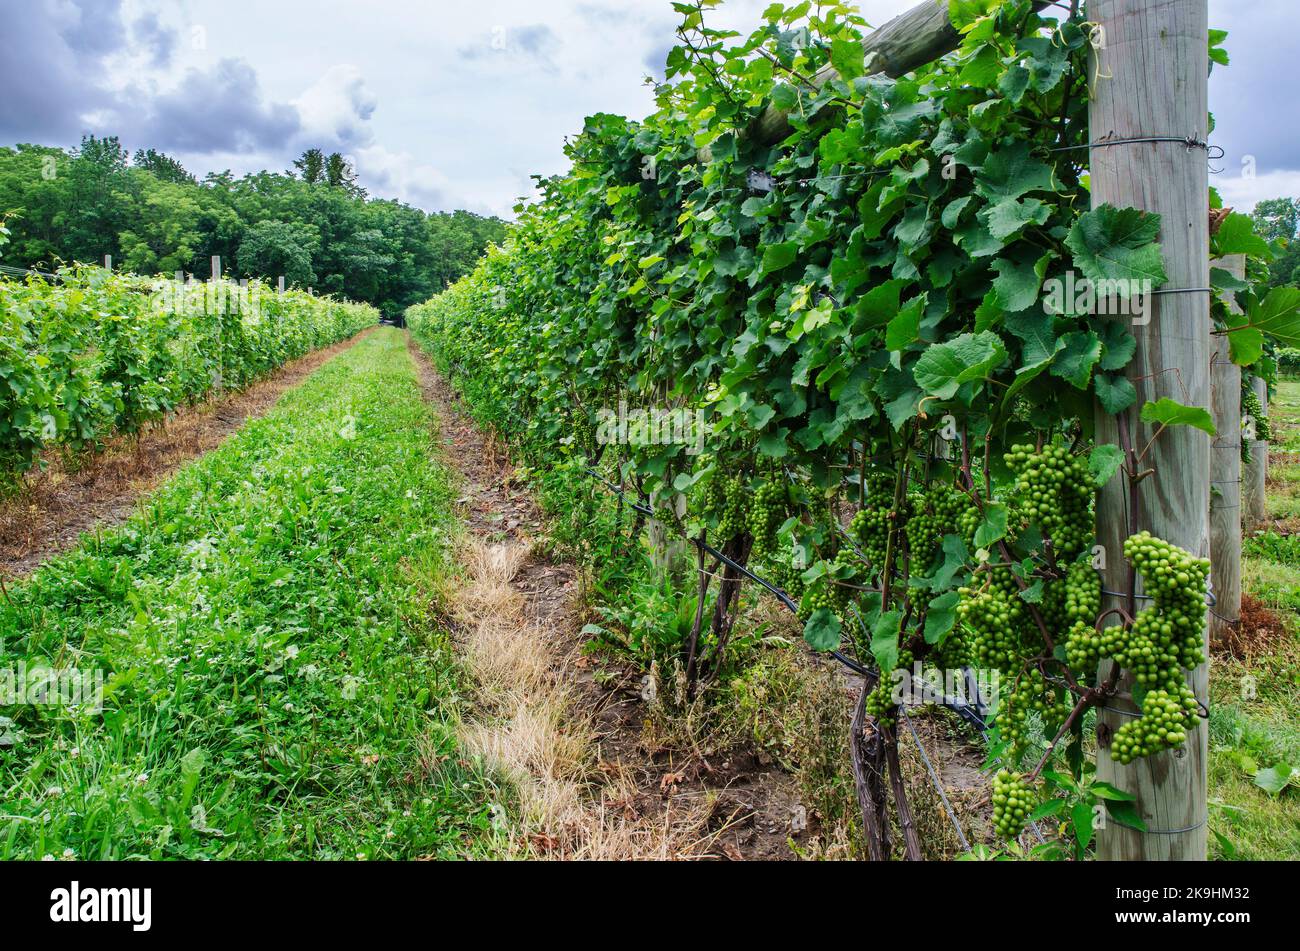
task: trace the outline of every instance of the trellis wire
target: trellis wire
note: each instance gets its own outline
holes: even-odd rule
[[[788,610],[797,615],[799,607],[784,591],[728,557],[700,538],[693,538],[678,531],[677,537],[685,539],[707,554],[763,587],[770,593]],[[900,709],[932,782],[964,848],[969,850],[970,846],[939,778],[936,774],[905,708],[900,705]],[[940,705],[956,713],[965,721],[976,727],[982,737],[986,737],[988,727],[982,716],[982,709],[978,710],[963,698],[941,694]],[[633,510],[650,518],[658,518],[654,510],[630,499],[622,487],[610,481],[593,468],[587,467],[585,473],[610,491],[616,494]],[[855,674],[868,678],[877,674],[835,649],[829,655]],[[1030,822],[1030,827],[1041,845],[1046,843],[1036,822]],[[850,605],[860,626],[865,632],[865,624],[855,605]],[[913,675],[913,688],[917,680]],[[969,669],[963,671],[969,676]]]
[[[784,591],[727,556],[703,540],[677,532],[676,536],[688,541],[704,552],[767,590],[788,610],[798,616],[798,606]],[[963,698],[941,694],[940,705],[950,709],[979,730],[982,734],[988,729],[979,713]],[[630,499],[622,487],[608,480],[596,470],[589,467],[584,471],[608,490],[616,494],[633,510],[650,518],[658,518],[654,510]],[[828,651],[830,656],[851,671],[863,677],[876,676],[875,672],[837,650]],[[865,624],[854,606],[855,615],[865,631]]]

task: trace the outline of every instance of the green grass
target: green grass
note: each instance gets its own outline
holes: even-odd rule
[[[1300,860],[1300,788],[1295,781],[1280,794],[1270,794],[1254,783],[1257,771],[1283,764],[1300,769],[1300,574],[1300,536],[1269,533],[1245,540],[1242,571],[1243,589],[1283,616],[1293,637],[1278,653],[1243,663],[1216,659],[1212,667],[1209,784],[1211,829],[1225,839],[1211,838],[1211,855],[1221,858]],[[1270,408],[1273,435],[1268,504],[1270,515],[1281,520],[1300,517],[1300,464],[1278,453],[1300,453],[1300,380],[1282,380]]]
[[[384,329],[325,365],[266,416],[184,471],[145,503],[132,521],[49,564],[0,603],[0,668],[35,662],[105,671],[109,683],[103,712],[31,706],[0,707],[0,778],[0,857],[344,859],[466,856],[491,847],[494,788],[456,753],[457,671],[448,635],[431,620],[430,592],[447,569],[446,542],[454,532],[448,476],[431,454],[430,418],[400,332]]]

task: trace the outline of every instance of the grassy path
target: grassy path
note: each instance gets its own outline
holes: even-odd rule
[[[125,525],[47,565],[0,601],[0,669],[43,663],[106,673],[103,713],[30,705],[0,707],[0,857],[155,858],[398,858],[465,855],[488,847],[495,790],[456,753],[457,674],[448,635],[431,620],[427,606],[446,569],[447,539],[454,531],[447,473],[431,455],[430,417],[401,333],[383,329],[331,361],[216,451],[180,472]]]
[[[109,437],[98,451],[69,454],[58,449],[46,452],[41,466],[22,475],[19,492],[0,497],[0,578],[18,581],[47,561],[79,545],[82,534],[121,524],[134,513],[138,499],[161,486],[185,464],[215,449],[252,418],[258,418],[273,408],[284,393],[300,384],[326,361],[358,342],[357,336],[295,359],[267,373],[241,390],[212,395],[197,405],[181,407],[137,432]],[[367,328],[360,336],[375,332]]]
[[[1274,642],[1260,645],[1256,656],[1246,659],[1214,658],[1211,675],[1210,760],[1210,796],[1211,854],[1220,858],[1300,860],[1300,582],[1300,535],[1294,534],[1300,521],[1300,381],[1282,380],[1270,409],[1273,437],[1270,454],[1268,497],[1269,513],[1280,528],[1245,540],[1242,575],[1244,591],[1280,616],[1284,630]],[[1290,787],[1274,792],[1260,787],[1290,768]]]

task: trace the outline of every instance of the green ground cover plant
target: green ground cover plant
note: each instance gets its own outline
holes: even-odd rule
[[[490,847],[495,789],[458,755],[454,738],[459,689],[449,636],[430,616],[430,596],[448,569],[446,551],[455,530],[448,476],[432,452],[430,418],[400,331],[381,330],[323,366],[274,408],[143,502],[135,518],[51,562],[0,600],[0,668],[72,667],[105,673],[103,711],[22,705],[0,708],[0,858],[350,858],[461,857]]]

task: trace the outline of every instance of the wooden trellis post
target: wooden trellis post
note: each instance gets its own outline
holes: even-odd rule
[[[1221,643],[1239,622],[1241,602],[1242,500],[1241,445],[1246,436],[1242,426],[1241,397],[1241,370],[1230,358],[1228,336],[1214,336],[1211,364],[1211,377],[1213,416],[1217,434],[1212,446],[1211,475],[1210,530],[1211,581],[1216,603],[1210,617],[1210,643]],[[1239,278],[1245,278],[1245,255],[1233,255],[1213,263]],[[1229,297],[1229,308],[1239,310]]]
[[[1266,496],[1266,485],[1269,445],[1266,441],[1255,439],[1250,442],[1250,461],[1245,467],[1243,475],[1243,494],[1245,509],[1245,522],[1248,529],[1253,531],[1266,526],[1268,519]],[[1268,401],[1267,384],[1263,379],[1256,377],[1252,382],[1252,388],[1266,416],[1268,411]]]
[[[1166,137],[1208,139],[1208,0],[1092,0],[1089,16],[1097,25],[1093,95],[1089,102],[1092,205],[1132,206],[1161,215],[1160,239],[1168,281],[1152,302],[1147,320],[1132,321],[1138,347],[1126,374],[1138,393],[1136,404],[1123,422],[1098,410],[1097,442],[1128,445],[1143,455],[1138,469],[1154,473],[1131,487],[1121,473],[1102,490],[1098,504],[1098,536],[1106,557],[1103,579],[1106,591],[1127,592],[1131,574],[1121,551],[1130,531],[1146,529],[1201,558],[1209,555],[1210,437],[1191,426],[1172,426],[1152,441],[1156,428],[1138,422],[1139,408],[1164,396],[1186,405],[1209,408],[1211,331],[1209,281],[1208,174],[1206,149],[1174,141],[1134,142],[1100,145],[1102,140]],[[1134,794],[1146,831],[1131,829],[1112,819],[1098,829],[1098,858],[1141,860],[1202,859],[1206,856],[1206,780],[1207,730],[1204,725],[1192,732],[1183,748],[1119,765],[1109,755],[1109,736],[1137,713],[1128,676],[1098,715],[1098,778]],[[1190,676],[1195,695],[1208,704],[1208,674],[1204,664]],[[1129,607],[1127,597],[1106,596],[1106,608]]]

